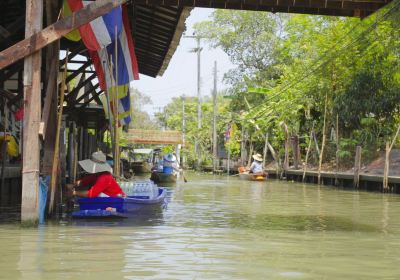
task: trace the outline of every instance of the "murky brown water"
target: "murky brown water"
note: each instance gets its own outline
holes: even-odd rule
[[[28,229],[13,225],[0,225],[0,279],[230,279],[400,279],[400,196],[375,193],[357,192],[334,189],[329,187],[272,181],[266,183],[241,181],[233,176],[228,180],[222,177],[188,175],[188,183],[179,183],[176,187],[170,188],[168,208],[143,215],[132,221],[87,222],[65,221],[49,224],[38,229]]]

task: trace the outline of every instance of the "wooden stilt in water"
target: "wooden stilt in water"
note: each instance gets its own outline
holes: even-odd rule
[[[1,188],[4,189],[5,187],[5,169],[7,153],[7,147],[8,143],[7,138],[8,118],[8,112],[6,99],[4,96],[3,101],[4,123],[3,134],[4,137],[2,142],[1,151],[2,162],[1,171]]]
[[[304,183],[305,179],[306,173],[308,161],[309,154],[312,146],[314,130],[314,122],[312,128],[310,132],[308,148],[307,148],[305,160],[303,168],[303,173],[302,180]]]
[[[38,200],[39,178],[40,159],[39,132],[39,128],[41,113],[41,66],[42,58],[41,51],[38,51],[25,58],[24,65],[24,113],[23,136],[23,156],[22,181],[21,222],[31,222],[36,223],[38,220]],[[26,22],[25,37],[27,38],[38,32],[42,29],[43,9],[43,1],[30,0],[26,0]]]
[[[339,170],[339,118],[337,113],[336,120],[336,154],[335,152],[336,158],[336,164],[335,181],[335,185],[338,186],[339,184],[338,176]]]
[[[49,210],[48,208],[50,214],[53,212],[55,196],[57,179],[58,175],[59,157],[60,157],[59,153],[60,143],[60,133],[62,117],[65,92],[65,86],[67,74],[68,60],[68,49],[66,55],[63,74],[62,81],[60,89],[60,96],[59,109],[57,117],[57,125],[56,132],[55,147],[52,166],[52,170],[50,188],[50,195]]]
[[[383,191],[385,192],[389,191],[388,183],[388,179],[390,166],[390,153],[393,147],[400,132],[400,126],[399,126],[393,139],[391,144],[389,145],[388,141],[386,144],[385,163],[384,167],[383,186]]]
[[[285,148],[285,152],[283,166],[284,171],[288,170],[289,166],[289,133],[287,125],[283,122],[282,121],[281,126],[284,130],[285,134],[285,144],[284,142]]]
[[[301,158],[299,154],[299,139],[298,135],[293,135],[292,139],[292,143],[293,159],[294,167],[296,170],[298,169],[299,161]]]
[[[275,162],[276,168],[276,172],[277,178],[279,177],[279,173],[281,168],[280,166],[280,162],[278,157],[277,156],[275,151],[269,142],[267,142],[267,146],[270,151],[273,158]]]
[[[361,165],[361,150],[362,152],[361,146],[357,146],[356,149],[355,161],[354,170],[354,175],[353,184],[355,188],[359,188],[359,180]]]
[[[250,144],[248,158],[247,168],[250,168],[252,161],[252,157],[254,148],[253,143],[251,138],[250,140]]]
[[[115,175],[116,177],[120,177],[121,173],[120,172],[120,160],[119,131],[119,94],[118,67],[118,45],[119,44],[115,43],[115,66],[114,64],[116,78],[115,76],[115,131],[115,142],[115,155],[114,164],[116,168]],[[115,26],[115,42],[119,41],[118,40],[118,37],[117,26]]]
[[[325,105],[324,112],[323,131],[323,135],[321,147],[321,151],[319,157],[318,177],[318,184],[322,183],[321,182],[321,171],[323,158],[325,146],[326,138],[326,127],[327,109],[328,95],[326,92],[325,97]]]

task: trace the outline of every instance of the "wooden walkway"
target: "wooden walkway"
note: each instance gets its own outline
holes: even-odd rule
[[[324,171],[325,172],[321,172],[321,184],[355,189],[353,182],[354,178],[354,174],[341,172],[337,173]],[[360,174],[360,184],[358,189],[362,190],[373,191],[377,191],[382,192],[383,188],[383,176],[379,175],[365,174]],[[283,173],[283,177],[281,178],[291,181],[291,180],[299,182],[302,182],[303,174],[303,170],[288,170]],[[394,176],[388,176],[389,188],[389,192],[396,193],[400,193],[400,177]],[[318,184],[318,171],[307,171],[305,175],[305,183],[311,183]],[[270,178],[278,178],[281,177],[277,174],[275,169],[267,169]]]

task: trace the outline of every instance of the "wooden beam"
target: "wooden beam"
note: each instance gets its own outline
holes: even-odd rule
[[[38,134],[41,111],[41,62],[42,60],[41,51],[38,51],[30,56],[25,58],[24,69],[24,114],[23,137],[23,158],[22,183],[21,222],[38,222],[38,199],[39,177],[40,153],[39,138]],[[42,29],[43,9],[43,1],[31,0],[26,0],[26,20],[25,37],[27,38],[38,32]]]
[[[83,103],[82,104],[80,107],[80,108],[84,108],[87,105],[92,101],[96,99],[96,97],[97,99],[99,95],[103,93],[103,91],[98,91],[100,92],[95,92],[93,93],[92,91],[92,97]],[[101,104],[101,101],[100,102]]]
[[[70,92],[66,98],[66,101],[69,103],[73,101],[76,97],[80,89],[97,77],[95,73],[92,74],[92,75],[87,78],[87,79],[80,83]],[[75,103],[78,102],[77,100]]]
[[[88,96],[88,94],[95,92],[95,91],[99,86],[99,84],[94,85],[96,86],[90,85],[90,88],[86,91],[85,92],[81,97],[79,97],[73,105],[74,106],[76,105],[86,97]]]
[[[0,82],[6,81],[7,80],[22,69],[23,69],[23,65],[24,65],[22,61],[17,63],[16,63],[4,70],[0,71]],[[7,71],[7,72],[4,71],[8,70]]]
[[[80,74],[84,72],[87,67],[90,66],[91,62],[90,60],[89,60],[85,62],[81,62],[84,63],[81,67],[76,70],[74,70],[74,72],[67,77],[66,82],[67,83],[69,83],[71,81]]]
[[[38,30],[30,34],[23,40],[0,53],[0,70],[16,62],[17,61],[38,51],[75,29],[109,12],[114,8],[123,4],[128,0],[98,0],[74,13],[69,17],[62,19],[40,31]],[[43,19],[41,15],[40,20]]]

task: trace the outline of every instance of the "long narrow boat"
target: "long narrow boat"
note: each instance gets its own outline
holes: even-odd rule
[[[131,164],[131,167],[133,170],[135,174],[137,174],[150,173],[151,171],[152,165],[149,163],[145,161],[140,161],[136,162],[132,162]]]
[[[165,200],[167,192],[165,188],[158,188],[158,195],[152,199],[148,196],[128,196],[123,198],[121,197],[107,197],[85,198],[81,198],[77,200],[80,210],[73,212],[71,217],[78,218],[96,218],[100,217],[121,218],[127,218],[133,216],[138,212],[150,207],[159,206],[164,206],[167,202]]]
[[[165,173],[156,171],[152,171],[150,179],[156,183],[173,183],[177,181],[177,174],[176,172],[170,173]]]
[[[241,172],[243,173],[239,173],[239,178],[244,180],[253,181],[265,181],[267,177],[266,174],[260,175],[253,174],[245,172]]]

